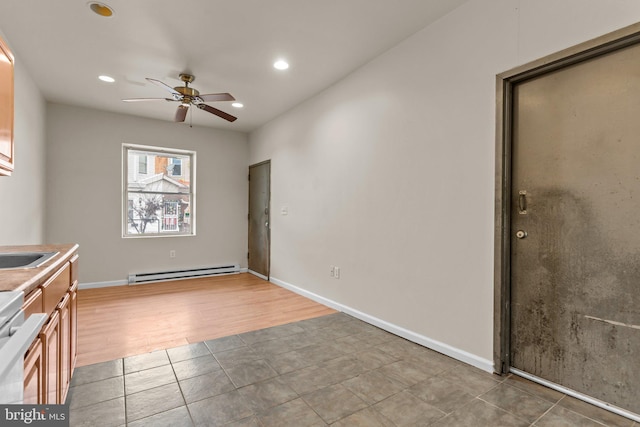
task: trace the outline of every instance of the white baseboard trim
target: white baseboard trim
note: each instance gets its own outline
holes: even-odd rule
[[[247,269],[247,272],[264,280],[268,281],[270,279],[267,276],[263,275],[252,270]]]
[[[242,268],[240,268],[239,272],[241,273],[245,273],[249,272],[248,268],[244,267]]]
[[[327,298],[321,296],[271,276],[270,281],[275,284],[303,296],[325,305],[339,311],[343,312],[368,323],[406,339],[473,366],[489,373],[494,373],[494,368],[493,361],[486,359],[444,343],[416,333],[342,304]]]
[[[119,286],[128,285],[128,281],[126,280],[119,280],[117,281],[94,282],[88,283],[80,283],[78,286],[79,289],[89,289],[109,287],[115,286]]]

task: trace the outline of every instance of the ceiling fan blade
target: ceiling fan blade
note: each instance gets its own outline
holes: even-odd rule
[[[174,101],[174,99],[166,98],[131,98],[127,99],[122,99],[122,101],[127,102],[149,101]]]
[[[205,102],[230,101],[234,101],[235,99],[231,94],[227,93],[219,93],[215,94],[202,94],[198,96],[200,98]]]
[[[177,122],[184,122],[185,119],[188,111],[189,107],[183,105],[179,105],[175,115],[174,121]]]
[[[162,82],[158,80],[149,78],[145,79],[153,83],[174,95],[174,98],[179,97],[181,100],[183,95],[181,94],[173,88]]]
[[[210,106],[206,104],[198,104],[197,107],[208,112],[224,119],[230,122],[237,120],[237,117],[235,117],[229,114]]]

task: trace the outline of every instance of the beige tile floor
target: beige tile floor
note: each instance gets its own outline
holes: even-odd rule
[[[233,426],[238,427],[375,426],[502,426],[571,426],[594,427],[611,426],[638,427],[634,422],[515,376],[501,377],[489,374],[393,335],[342,313],[321,317],[227,337],[81,367],[76,370],[68,398],[71,426]]]

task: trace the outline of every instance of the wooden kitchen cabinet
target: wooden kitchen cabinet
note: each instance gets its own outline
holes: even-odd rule
[[[6,44],[0,38],[0,175],[11,175],[14,167],[14,142],[13,137],[14,115],[14,57]]]
[[[77,357],[77,303],[78,279],[79,257],[77,253],[70,259],[71,271],[71,285],[69,292],[71,297],[70,306],[71,333],[70,337],[71,367],[71,372],[75,368]]]
[[[25,355],[24,368],[24,398],[23,402],[26,404],[39,404],[45,402],[44,383],[44,356],[41,339],[37,337]],[[37,288],[25,298],[23,307],[25,319],[34,314],[43,312],[42,290]]]
[[[54,273],[49,280],[41,286],[43,294],[43,304],[44,312],[49,314],[53,312],[65,296],[71,286],[70,275],[70,267],[68,263]]]
[[[40,338],[37,338],[26,353],[24,365],[24,393],[23,404],[39,404],[45,401],[44,374],[43,346]]]
[[[49,318],[25,356],[24,367],[24,403],[39,404],[63,404],[66,400],[77,358],[77,296],[78,282],[77,277],[78,255],[74,254],[69,260],[60,266],[39,286],[26,296],[23,306],[26,315],[37,313],[46,313]]]
[[[59,315],[58,311],[54,311],[48,322],[43,328],[39,336],[43,343],[44,361],[43,377],[45,393],[43,404],[59,404],[60,368],[59,363],[60,345],[60,328]]]
[[[77,279],[73,284],[69,292],[70,296],[70,373],[73,372],[76,365],[77,357],[77,294],[78,284]]]
[[[70,318],[70,295],[68,292],[55,310],[59,313],[59,362],[58,370],[59,374],[58,403],[64,403],[70,383],[71,377],[71,354],[70,337],[71,333]]]
[[[39,313],[43,313],[43,294],[41,288],[37,288],[25,297],[25,301],[23,307],[25,319],[34,314]]]

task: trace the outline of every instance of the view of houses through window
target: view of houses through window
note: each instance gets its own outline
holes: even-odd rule
[[[124,237],[176,235],[195,235],[194,189],[195,185],[195,152],[154,147],[123,144],[124,194]]]

